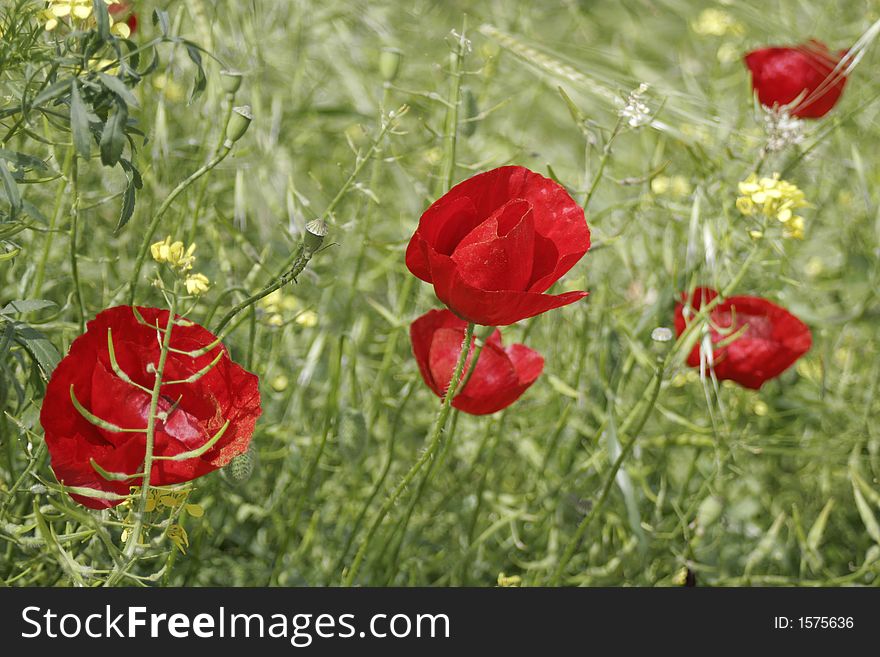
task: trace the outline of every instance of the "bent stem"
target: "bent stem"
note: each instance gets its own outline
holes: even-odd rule
[[[135,521],[126,541],[123,553],[124,559],[115,566],[105,585],[113,586],[125,575],[126,571],[133,561],[136,548],[139,544],[144,523],[148,498],[152,468],[154,460],[154,445],[156,422],[164,369],[170,349],[170,342],[177,305],[177,283],[170,296],[169,313],[163,335],[158,363],[156,368],[154,384],[151,392],[149,413],[147,421],[142,483],[139,492],[138,508],[135,517]]]
[[[344,586],[352,586],[374,535],[388,513],[425,464],[433,458],[442,441],[443,431],[451,410],[451,403],[460,383],[466,360],[473,342],[475,323],[468,323],[458,360],[430,435],[427,447],[420,457],[413,465],[393,491],[386,499],[376,515],[365,537],[358,550],[349,570],[345,575],[342,582]]]
[[[230,148],[223,147],[210,161],[198,169],[177,185],[161,204],[153,217],[144,234],[128,285],[129,291],[127,303],[133,306],[139,276],[155,233],[163,216],[177,197],[191,185],[205,174],[217,166],[231,152]]]
[[[78,174],[78,156],[74,153],[72,157],[70,181],[72,200],[70,214],[70,234],[69,238],[71,273],[74,289],[74,296],[79,317],[80,334],[85,332],[85,311],[81,284],[79,278],[77,254],[77,246],[79,211]]]
[[[692,335],[703,326],[697,318],[708,318],[710,312],[732,294],[744,277],[752,263],[761,251],[760,246],[763,241],[755,242],[739,270],[717,296],[694,312],[694,319],[688,323],[656,370],[644,393],[638,398],[642,399],[649,395],[645,407],[634,429],[630,433],[627,420],[620,430],[621,436],[630,436],[611,468],[599,496],[595,504],[581,522],[570,540],[550,580],[550,586],[557,586],[591,522],[608,498],[617,473],[625,460],[631,452],[639,435],[655,406],[659,396],[664,374],[677,358],[685,356],[692,345]],[[630,415],[631,419],[639,406],[637,402]]]
[[[599,497],[589,512],[583,519],[569,541],[565,551],[556,568],[550,582],[550,586],[558,586],[560,580],[566,567],[572,558],[593,518],[598,514],[608,497],[617,475],[624,461],[632,450],[638,437],[656,405],[662,383],[665,366],[665,361],[656,370],[643,395],[649,395],[642,414],[608,473]]]

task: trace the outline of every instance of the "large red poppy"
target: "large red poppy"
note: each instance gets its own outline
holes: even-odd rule
[[[422,216],[406,252],[407,267],[416,277],[433,284],[438,298],[459,317],[478,324],[494,326],[506,325],[574,302],[586,296],[586,292],[577,291],[556,295],[542,294],[583,256],[590,247],[590,234],[582,209],[558,183],[520,166],[505,166],[473,177],[457,185],[430,206]]]
[[[493,413],[507,407],[519,398],[542,372],[544,361],[540,354],[520,344],[503,347],[499,330],[495,330],[485,343],[479,355],[473,374],[467,379],[474,351],[473,346],[466,362],[462,381],[467,380],[466,386],[452,399],[452,406],[470,414],[479,415]],[[430,311],[413,322],[410,329],[413,352],[425,383],[440,397],[445,396],[461,351],[467,323],[446,309]]]
[[[77,338],[50,378],[40,417],[56,478],[65,485],[125,495],[131,486],[140,484],[140,479],[108,480],[93,467],[92,460],[109,473],[135,474],[142,471],[145,452],[146,432],[116,432],[95,425],[73,404],[72,393],[86,412],[117,428],[145,429],[149,413],[150,393],[155,381],[154,371],[159,359],[161,331],[168,324],[169,311],[152,308],[139,308],[140,320],[129,305],[105,310],[89,323],[86,333]],[[224,346],[218,342],[203,355],[192,356],[181,352],[195,352],[216,342],[216,337],[203,327],[178,318],[172,327],[170,351],[163,373],[163,381],[154,438],[154,455],[167,457],[199,449],[228,425],[215,445],[199,456],[178,461],[154,460],[149,483],[159,486],[183,483],[216,470],[247,449],[261,408],[257,377],[232,362]],[[95,509],[116,506],[121,501],[73,494],[76,501]],[[116,363],[128,382],[114,371],[108,340],[111,336]],[[194,382],[183,382],[216,361],[215,365]]]
[[[744,58],[752,76],[752,85],[761,103],[766,107],[785,106],[800,98],[791,111],[791,115],[803,118],[819,118],[828,113],[841,97],[847,78],[839,71],[832,75],[840,59],[846,54],[846,50],[833,55],[822,42],[810,41],[802,45],[794,47],[770,47],[749,52]]]
[[[730,379],[748,388],[758,389],[768,380],[779,375],[811,348],[811,334],[809,328],[793,314],[763,298],[750,296],[734,296],[723,301],[709,312],[710,330],[713,347],[711,356],[714,371],[718,379]],[[696,288],[689,307],[697,310],[718,296],[717,292],[709,288]],[[677,334],[681,335],[690,319],[686,320],[684,303],[677,303],[675,310],[675,326]],[[698,343],[689,355],[687,362],[690,367],[700,366],[700,344]]]

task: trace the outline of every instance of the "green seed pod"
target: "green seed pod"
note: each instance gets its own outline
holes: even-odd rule
[[[379,71],[385,81],[389,83],[395,80],[399,72],[403,55],[402,51],[395,48],[383,48],[380,53],[379,60]]]
[[[465,87],[462,91],[462,97],[464,113],[464,120],[459,131],[465,136],[469,137],[475,133],[478,122],[476,118],[479,113],[476,97],[470,88]]]
[[[320,247],[329,231],[327,224],[323,219],[317,219],[310,222],[306,225],[306,230],[304,234],[304,249],[308,255],[314,254]]]
[[[233,108],[232,114],[228,123],[226,133],[226,143],[229,147],[243,136],[247,130],[253,118],[253,115],[250,106],[246,105]]]
[[[360,458],[368,442],[368,430],[364,414],[358,409],[348,408],[343,410],[339,418],[337,437],[340,451],[344,457],[352,461]]]
[[[229,483],[234,486],[240,486],[244,484],[252,477],[257,465],[257,455],[253,443],[247,451],[233,458],[226,466],[222,468],[222,477]]]
[[[221,80],[221,86],[224,92],[231,95],[236,93],[240,87],[243,79],[243,75],[241,72],[233,70],[220,70]]]

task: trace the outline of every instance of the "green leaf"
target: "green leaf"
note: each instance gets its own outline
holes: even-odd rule
[[[39,158],[23,153],[3,148],[0,148],[0,158],[16,165],[18,169],[30,168],[44,171],[49,168],[44,161]]]
[[[152,22],[154,26],[159,25],[163,37],[167,37],[170,30],[170,24],[168,12],[162,10],[154,9],[152,13]]]
[[[80,93],[79,86],[75,78],[71,82],[70,117],[70,122],[73,141],[76,151],[82,159],[88,160],[91,155],[91,134],[89,128],[89,123],[85,106]]]
[[[11,209],[11,218],[14,219],[17,214],[22,208],[22,200],[16,183],[11,173],[8,168],[8,164],[0,163],[0,175]]]
[[[42,333],[24,323],[16,323],[16,341],[23,346],[38,365],[44,380],[48,380],[61,358],[56,348]]]
[[[807,536],[807,547],[813,551],[818,551],[827,523],[829,516],[834,504],[834,498],[830,498],[826,503],[810,530]]]
[[[100,144],[101,158],[102,163],[106,166],[113,166],[117,164],[121,157],[126,139],[125,134],[125,127],[127,123],[128,112],[125,104],[121,103],[117,103],[116,111],[108,118],[103,129]]]
[[[43,309],[57,306],[54,302],[46,300],[12,300],[0,310],[0,314],[5,315],[9,315],[17,313],[23,313],[34,312]]]
[[[864,525],[869,536],[880,545],[880,526],[875,516],[856,483],[853,481],[853,492],[857,509],[862,519]]]
[[[109,75],[102,72],[98,72],[98,76],[104,86],[128,106],[138,108],[139,104],[137,99],[125,83],[118,77]]]
[[[101,40],[105,42],[111,40],[110,27],[110,18],[107,3],[102,0],[93,0],[93,13],[96,19],[98,31]]]
[[[127,182],[126,187],[123,193],[123,199],[119,219],[113,233],[118,234],[121,229],[126,225],[131,218],[135,209],[136,197],[136,190],[141,189],[143,185],[142,179],[138,170],[129,160],[124,159],[120,159],[119,163],[126,174]]]
[[[203,67],[201,54],[198,46],[188,41],[183,40],[189,57],[197,67],[197,73],[195,82],[189,99],[188,104],[192,104],[205,89],[207,84],[207,78]]]

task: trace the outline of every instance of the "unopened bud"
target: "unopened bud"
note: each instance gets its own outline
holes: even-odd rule
[[[226,131],[226,139],[225,146],[230,147],[244,135],[253,119],[253,114],[249,105],[234,107]]]
[[[323,219],[317,219],[309,222],[306,226],[306,231],[304,235],[304,246],[306,253],[310,255],[317,251],[322,244],[325,237],[329,231],[327,224]]]
[[[241,72],[233,70],[220,70],[221,80],[221,86],[224,92],[228,94],[235,94],[239,89],[243,79],[243,75]]]
[[[402,60],[403,52],[395,48],[383,48],[379,57],[379,71],[383,78],[387,82],[393,82],[398,75]]]

